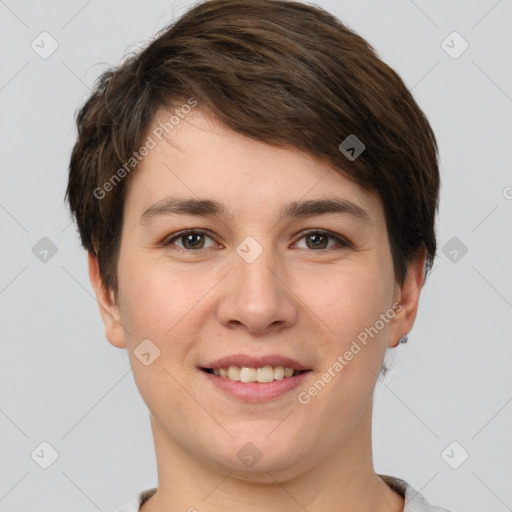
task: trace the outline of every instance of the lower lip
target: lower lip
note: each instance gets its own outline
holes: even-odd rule
[[[311,371],[311,369],[293,377],[287,377],[267,383],[260,383],[254,382],[246,383],[219,376],[200,370],[200,373],[207,377],[211,383],[230,395],[246,402],[259,403],[268,401],[278,397],[292,390],[301,384]]]

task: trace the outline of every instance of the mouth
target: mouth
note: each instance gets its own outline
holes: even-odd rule
[[[260,403],[266,402],[288,394],[294,389],[303,384],[313,369],[291,358],[279,355],[254,356],[239,354],[224,357],[207,363],[198,367],[199,373],[204,376],[214,387],[222,393],[243,402]]]
[[[256,382],[264,384],[297,376],[310,370],[300,370],[279,365],[275,366],[268,365],[261,367],[242,367],[231,365],[229,366],[210,368],[201,368],[201,370],[212,375],[238,382],[247,383]]]

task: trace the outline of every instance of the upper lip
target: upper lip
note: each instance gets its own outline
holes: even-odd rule
[[[208,363],[201,367],[210,369],[223,368],[231,366],[255,368],[261,368],[265,366],[282,366],[295,369],[296,370],[308,370],[310,368],[294,359],[276,354],[261,356],[253,356],[241,354],[236,354],[223,357]]]

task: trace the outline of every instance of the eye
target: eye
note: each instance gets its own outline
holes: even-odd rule
[[[187,252],[199,252],[214,247],[216,243],[211,236],[204,231],[189,229],[176,234],[163,243],[164,246],[174,246],[179,250]],[[306,239],[306,249],[319,250],[324,250],[339,248],[346,248],[351,247],[350,243],[340,236],[327,231],[316,229],[312,229],[303,233],[299,240]],[[206,245],[205,239],[209,239],[213,242],[209,245]],[[329,239],[335,243],[329,246]]]
[[[330,247],[327,246],[329,239],[333,240],[335,242],[334,247],[336,244],[342,248],[347,248],[351,246],[351,244],[341,237],[330,232],[316,229],[312,229],[302,234],[302,238],[298,240],[306,239],[306,249],[311,249],[315,250],[318,249],[322,250],[331,249],[333,248],[332,244]]]
[[[205,237],[213,240],[213,238],[205,232],[196,230],[185,230],[175,235],[162,244],[166,246],[171,245],[176,245],[173,241],[177,240],[183,245],[181,246],[177,245],[178,249],[197,252],[198,251],[212,247],[215,243],[215,241],[213,245],[206,247],[204,242]]]

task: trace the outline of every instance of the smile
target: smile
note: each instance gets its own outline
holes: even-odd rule
[[[203,368],[207,373],[234,381],[245,383],[257,382],[260,383],[269,383],[274,381],[278,381],[298,375],[307,370],[296,370],[293,368],[281,366],[282,365],[274,366],[267,365],[259,368],[251,367],[244,367],[234,366],[214,368]]]
[[[217,390],[222,394],[243,402],[260,403],[269,401],[289,393],[304,382],[313,371],[312,367],[308,364],[287,356],[279,354],[244,354],[240,353],[221,357],[215,360],[205,361],[197,367],[199,374],[205,378]]]

